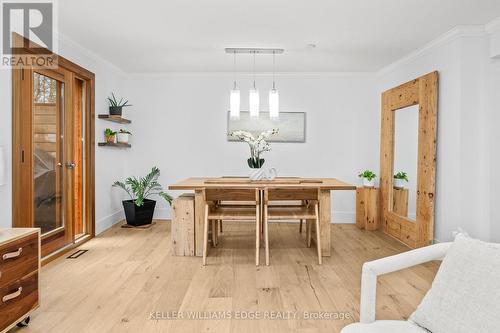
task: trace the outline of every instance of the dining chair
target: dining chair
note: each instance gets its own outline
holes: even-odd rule
[[[264,189],[263,202],[263,223],[264,235],[265,255],[266,265],[269,265],[269,236],[268,227],[269,221],[298,220],[315,220],[316,241],[318,258],[318,263],[322,265],[322,259],[320,233],[319,206],[318,199],[318,189],[290,188],[270,188]],[[305,204],[299,205],[282,205],[276,204],[277,202],[292,201],[290,200],[300,201]],[[307,222],[307,245],[310,246],[311,242],[311,225]],[[272,201],[273,205],[270,204]]]
[[[208,249],[208,236],[209,222],[212,221],[212,239],[215,244],[217,243],[217,226],[219,221],[255,221],[256,229],[256,265],[259,266],[260,232],[260,212],[261,206],[260,193],[258,189],[250,188],[235,189],[235,188],[228,189],[222,188],[212,188],[210,189],[205,189],[205,199],[206,203],[205,207],[204,228],[203,255],[203,265],[206,265],[206,261]],[[236,204],[230,205],[221,205],[220,202],[230,202]],[[242,205],[237,205],[238,202],[245,203]]]

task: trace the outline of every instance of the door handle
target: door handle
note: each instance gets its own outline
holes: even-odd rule
[[[74,169],[76,166],[77,165],[73,162],[67,162],[66,165],[67,168],[70,169]]]
[[[4,303],[12,299],[19,297],[21,294],[23,289],[24,288],[20,287],[16,291],[10,294],[6,295],[2,298],[2,300]]]
[[[6,260],[18,257],[22,254],[22,247],[20,247],[17,251],[4,254],[3,256],[3,260]]]

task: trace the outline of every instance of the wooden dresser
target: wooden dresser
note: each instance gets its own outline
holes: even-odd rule
[[[40,241],[40,233],[39,229],[33,228],[15,228],[11,229],[0,229],[0,333],[5,332],[17,324],[24,326],[29,322],[29,316],[31,312],[39,306]]]

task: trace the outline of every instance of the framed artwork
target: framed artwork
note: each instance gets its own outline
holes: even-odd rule
[[[270,137],[267,141],[270,142],[291,142],[304,143],[306,139],[306,113],[302,112],[280,112],[279,119],[270,119],[268,112],[260,112],[259,118],[251,118],[249,112],[240,112],[240,117],[236,119],[231,118],[228,111],[227,118],[227,132],[229,133],[233,131],[240,130],[247,131],[251,133],[255,136],[260,134],[261,132],[272,129],[278,129],[279,133]],[[228,141],[240,141],[236,138],[228,135],[227,138]]]

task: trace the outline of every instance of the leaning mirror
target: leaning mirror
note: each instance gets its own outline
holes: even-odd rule
[[[419,105],[412,106],[400,109],[394,111],[394,152],[392,197],[392,212],[402,217],[415,221],[416,219],[417,178],[418,158],[418,133]]]

